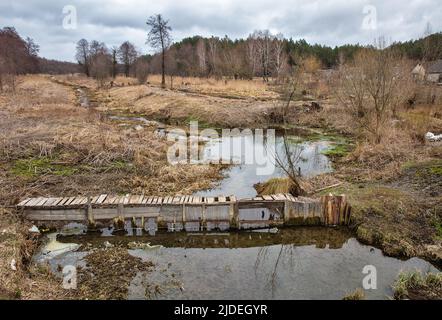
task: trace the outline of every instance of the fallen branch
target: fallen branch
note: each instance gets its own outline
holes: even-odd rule
[[[313,194],[315,194],[322,191],[332,188],[337,187],[343,184],[343,182],[340,182],[329,186],[318,189],[313,192]]]

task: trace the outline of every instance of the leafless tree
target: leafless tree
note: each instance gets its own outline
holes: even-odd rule
[[[208,55],[209,69],[209,73],[210,75],[214,75],[216,78],[218,75],[218,45],[219,39],[215,38],[216,37],[211,37],[208,41]]]
[[[89,44],[87,40],[86,39],[82,39],[77,42],[76,51],[76,57],[77,61],[82,68],[87,77],[91,76],[90,75],[90,53]]]
[[[15,78],[17,74],[33,73],[37,72],[39,68],[38,54],[39,48],[32,39],[28,38],[24,41],[13,27],[5,27],[0,30],[0,90],[3,90],[3,85],[7,83],[12,91],[15,91]]]
[[[129,77],[130,73],[130,69],[133,63],[136,61],[138,54],[134,45],[128,41],[125,41],[119,48],[117,52],[117,57],[118,55],[119,60],[124,66],[124,72],[126,77]]]
[[[173,79],[177,72],[177,51],[175,47],[168,49],[166,56],[166,59],[168,67],[168,71],[170,79],[170,88],[172,91],[173,87]]]
[[[282,150],[276,151],[274,156],[276,164],[285,173],[292,183],[292,188],[291,192],[296,196],[302,195],[305,193],[301,185],[299,172],[298,169],[298,164],[301,159],[302,149],[300,145],[290,140],[287,129],[289,123],[288,118],[291,103],[294,99],[297,90],[300,77],[299,70],[291,79],[291,80],[285,89],[285,99],[281,102],[279,107],[281,114],[284,129],[283,136],[283,143]]]
[[[287,61],[287,57],[284,51],[285,48],[284,43],[284,38],[283,34],[279,33],[274,37],[273,44],[273,54],[274,58],[272,59],[274,63],[275,75],[275,76],[278,81],[283,72],[287,64],[286,61]]]
[[[198,64],[200,75],[206,75],[207,70],[206,51],[206,44],[203,38],[199,39],[196,45],[196,53],[198,60]]]
[[[255,31],[252,36],[256,41],[258,55],[262,70],[262,77],[265,82],[269,82],[269,77],[271,74],[270,69],[271,65],[272,53],[272,45],[274,37],[272,35],[269,30],[265,30],[261,31]]]
[[[257,43],[256,39],[251,35],[247,38],[246,45],[246,57],[249,69],[250,77],[251,78],[252,78],[256,75],[256,71],[258,62]]]
[[[139,84],[145,84],[147,80],[149,72],[149,65],[145,58],[139,57],[135,63],[135,73]]]
[[[166,85],[165,76],[165,65],[166,51],[169,47],[171,42],[171,37],[170,33],[172,29],[169,25],[169,20],[164,20],[160,13],[156,15],[152,16],[148,19],[147,24],[151,29],[148,34],[147,42],[153,47],[161,51],[162,61],[161,67],[162,71],[162,86],[164,89]]]
[[[347,108],[353,118],[363,131],[367,133],[371,136],[374,143],[381,143],[384,131],[389,120],[393,114],[397,107],[406,96],[401,88],[405,88],[409,80],[409,68],[402,58],[389,48],[381,44],[378,49],[365,49],[360,51],[356,56],[353,62],[342,67],[340,71],[340,88],[338,96],[340,100]]]
[[[104,86],[104,85],[106,81],[111,75],[112,66],[112,62],[111,55],[103,52],[101,53],[102,52],[95,54],[92,59],[91,68],[91,75],[97,80],[98,84],[100,87]]]
[[[112,64],[112,69],[111,74],[113,79],[115,79],[117,75],[117,71],[118,63],[117,57],[118,47],[117,49],[114,45],[111,50]]]

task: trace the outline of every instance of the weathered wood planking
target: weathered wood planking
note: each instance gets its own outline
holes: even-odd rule
[[[350,223],[351,207],[347,202],[345,195],[327,195],[317,199],[298,197],[288,194],[265,195],[247,199],[238,199],[234,196],[203,197],[197,196],[170,196],[164,197],[137,195],[114,195],[103,194],[92,197],[78,196],[79,197],[49,198],[41,197],[24,199],[17,206],[28,220],[37,221],[86,221],[107,220],[119,218],[127,219],[134,218],[153,218],[164,223],[179,223],[184,225],[190,221],[204,225],[211,222],[228,222],[233,227],[250,226],[266,224],[273,225],[278,225],[282,223],[288,225],[316,224],[333,225],[346,225]],[[248,213],[239,213],[249,209]]]

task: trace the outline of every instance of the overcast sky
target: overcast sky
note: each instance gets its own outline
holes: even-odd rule
[[[332,0],[328,1],[310,0],[155,0],[98,0],[94,1],[78,0],[26,0],[0,0],[0,27],[14,26],[22,36],[33,38],[41,46],[40,55],[49,58],[70,61],[74,61],[75,44],[80,38],[93,39],[105,42],[109,47],[120,44],[126,40],[133,42],[141,53],[152,52],[145,42],[147,31],[146,20],[151,14],[162,13],[169,20],[173,30],[172,34],[175,41],[192,35],[221,36],[227,35],[232,38],[245,37],[256,29],[269,29],[275,33],[279,32],[294,39],[304,38],[309,42],[335,46],[348,43],[372,44],[377,36],[385,36],[388,41],[400,41],[418,38],[423,35],[429,22],[433,32],[442,31],[442,0],[385,0],[381,1],[355,0]],[[77,26],[73,30],[68,15],[72,8],[68,6],[63,14],[63,8],[70,5],[74,6],[77,14]],[[68,28],[63,27],[63,21],[67,22]]]

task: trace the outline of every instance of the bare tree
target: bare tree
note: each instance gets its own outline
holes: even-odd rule
[[[13,27],[5,27],[0,30],[0,90],[3,90],[3,85],[7,83],[12,91],[15,92],[15,78],[17,74],[33,73],[37,72],[39,68],[38,54],[39,48],[32,39],[28,38],[24,41]]]
[[[139,84],[145,84],[147,80],[149,72],[149,65],[145,58],[141,57],[137,59],[137,60],[135,63],[135,73]]]
[[[118,65],[117,54],[118,48],[114,47],[113,46],[111,50],[112,62],[112,70],[111,75],[112,73],[112,78],[115,79],[117,75],[117,69]]]
[[[209,74],[214,75],[216,78],[218,75],[218,45],[219,39],[215,38],[216,37],[211,37],[208,41],[208,54],[209,70]]]
[[[381,143],[384,131],[387,123],[400,103],[405,96],[402,91],[402,87],[408,86],[409,72],[408,67],[401,57],[394,52],[389,48],[385,48],[382,44],[379,49],[365,49],[360,51],[356,56],[353,62],[342,67],[340,71],[340,88],[338,96],[340,100],[347,108],[355,121],[361,129],[370,135],[374,143]]]
[[[268,29],[263,31],[255,31],[252,36],[256,40],[257,50],[262,70],[262,77],[265,82],[269,81],[271,61],[272,55],[271,56],[272,50],[272,43],[274,38]]]
[[[170,79],[170,88],[172,91],[173,87],[173,79],[176,74],[178,70],[177,59],[177,51],[175,47],[172,47],[167,51],[166,58],[167,63],[168,67],[168,71]]]
[[[278,81],[280,77],[283,71],[283,70],[286,66],[287,57],[284,51],[285,47],[284,42],[284,38],[283,34],[279,33],[275,37],[273,41],[273,51],[274,59],[273,57],[276,80],[277,79]]]
[[[86,39],[82,39],[77,42],[76,51],[76,57],[77,61],[82,68],[87,77],[91,76],[90,75],[90,53],[89,44],[87,40]]]
[[[104,53],[98,53],[92,58],[91,69],[91,75],[97,80],[99,87],[103,87],[106,81],[111,75],[112,66],[112,62],[111,55],[103,52]]]
[[[124,72],[126,77],[129,77],[130,73],[130,69],[133,63],[136,61],[138,54],[134,45],[128,41],[125,41],[119,48],[117,54],[120,61],[124,66]]]
[[[246,45],[246,57],[248,64],[250,76],[251,80],[256,75],[256,71],[258,62],[257,43],[256,39],[251,35],[250,35],[247,40]]]
[[[147,42],[153,47],[157,49],[161,50],[162,60],[161,71],[162,69],[162,87],[164,88],[166,87],[165,74],[165,62],[166,50],[170,47],[171,39],[170,32],[172,29],[169,25],[169,20],[164,20],[160,13],[156,15],[152,16],[148,19],[147,24],[151,29],[148,34]]]
[[[206,44],[203,38],[199,39],[196,45],[196,53],[198,61],[198,64],[200,75],[206,75],[207,70],[206,51]]]

